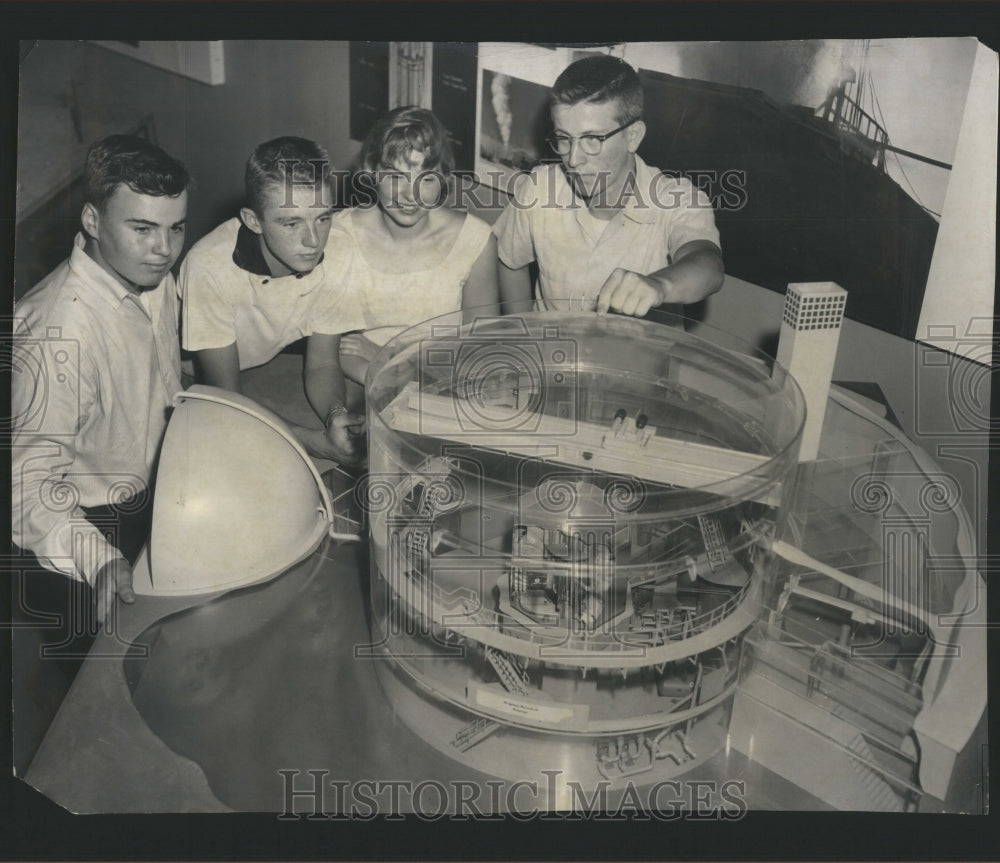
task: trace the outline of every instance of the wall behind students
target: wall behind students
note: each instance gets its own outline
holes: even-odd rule
[[[151,116],[157,143],[186,164],[198,183],[189,205],[188,247],[238,209],[241,202],[245,160],[256,143],[281,135],[300,135],[325,144],[336,167],[347,167],[360,147],[349,139],[348,44],[344,42],[303,41],[294,43],[262,41],[224,41],[226,84],[210,86],[151,66],[86,42],[41,41],[29,49],[20,67],[19,142],[18,182],[22,194],[42,202],[80,171],[86,146],[105,135],[129,130]],[[78,222],[78,202],[65,202],[55,217],[71,238]],[[30,271],[35,276],[42,265],[50,269],[69,253],[67,247],[52,251],[56,260],[39,261]],[[28,287],[17,284],[19,295]]]

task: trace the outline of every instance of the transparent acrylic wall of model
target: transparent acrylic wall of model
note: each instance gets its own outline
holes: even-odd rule
[[[609,315],[532,313],[464,322],[457,313],[422,324],[397,337],[375,357],[367,381],[371,469],[364,495],[371,527],[373,635],[383,684],[398,713],[416,732],[450,756],[496,775],[517,777],[557,753],[565,777],[587,782],[641,774],[650,779],[686,770],[722,747],[743,634],[756,618],[774,573],[768,546],[784,530],[805,411],[799,387],[773,360],[721,333],[708,342],[673,326]]]

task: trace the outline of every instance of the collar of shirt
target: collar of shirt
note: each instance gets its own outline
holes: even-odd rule
[[[660,217],[654,202],[653,189],[662,179],[661,172],[649,167],[639,156],[635,155],[634,185],[622,211],[630,219],[639,223],[653,223]]]
[[[77,294],[86,302],[90,300],[99,300],[119,310],[127,300],[131,300],[149,316],[150,310],[148,303],[142,303],[139,295],[128,290],[85,251],[86,240],[82,233],[78,233],[75,238],[69,261],[70,269],[80,276],[80,283],[77,288]],[[171,278],[169,272],[164,280]]]
[[[651,223],[656,221],[658,217],[652,195],[653,187],[660,181],[661,173],[649,167],[639,156],[635,155],[635,168],[631,178],[633,184],[630,189],[627,185],[624,190],[629,193],[620,212],[626,217],[638,223]],[[585,202],[579,198],[560,165],[557,169],[561,178],[556,190],[556,201],[560,206],[575,209],[578,220],[587,207]]]
[[[246,225],[241,223],[239,227],[232,257],[234,263],[243,270],[266,279],[287,277],[274,277],[270,270],[261,248],[260,236],[249,229]],[[322,264],[325,257],[325,252],[320,258],[315,267],[310,272],[314,272]],[[309,273],[295,273],[290,275],[300,280]]]

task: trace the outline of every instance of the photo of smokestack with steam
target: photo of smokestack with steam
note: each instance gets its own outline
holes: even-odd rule
[[[510,141],[510,135],[513,118],[510,109],[510,102],[509,91],[511,80],[509,76],[502,74],[495,74],[490,85],[493,111],[498,126],[503,147],[500,158],[508,157]]]
[[[484,70],[482,86],[482,108],[479,135],[479,157],[507,174],[505,169],[528,170],[549,155],[545,141],[550,125],[548,104],[549,88],[505,74]]]

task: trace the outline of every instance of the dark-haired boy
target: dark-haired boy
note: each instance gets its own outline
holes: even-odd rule
[[[542,165],[520,179],[513,198],[494,227],[498,240],[501,297],[508,311],[523,311],[532,308],[528,264],[536,260],[540,271],[535,306],[542,309],[614,311],[642,317],[655,305],[693,303],[717,291],[723,283],[723,266],[713,212],[705,195],[685,179],[673,179],[646,165],[636,152],[644,136],[642,87],[636,72],[625,61],[606,55],[591,55],[568,66],[555,81],[550,99],[554,133],[549,142],[562,159],[559,165]]]
[[[94,586],[100,619],[109,611],[116,593],[125,603],[134,601],[131,565],[146,539],[148,524],[148,486],[174,394],[181,390],[177,292],[171,269],[183,247],[190,176],[182,164],[148,142],[134,136],[114,135],[97,142],[89,150],[85,167],[86,199],[81,216],[83,233],[77,235],[69,258],[27,294],[15,307],[15,369],[12,384],[13,443],[12,524],[14,543],[34,554],[43,566]],[[114,542],[105,537],[100,525],[113,532]]]
[[[326,151],[315,142],[297,137],[282,137],[260,144],[248,159],[245,175],[246,202],[238,218],[229,219],[197,243],[186,256],[179,274],[183,301],[183,345],[195,353],[201,381],[239,393],[241,371],[266,364],[290,343],[307,337],[304,378],[306,396],[325,427],[317,429],[289,423],[293,433],[311,455],[350,464],[359,460],[358,433],[364,418],[347,411],[344,378],[339,359],[340,334],[364,326],[363,320],[350,317],[357,309],[346,303],[336,282],[337,268],[324,256],[332,218],[329,165]]]

